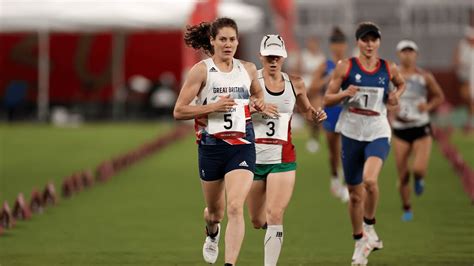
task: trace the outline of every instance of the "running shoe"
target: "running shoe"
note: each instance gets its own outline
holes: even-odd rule
[[[364,235],[364,237],[360,239],[355,241],[355,245],[354,252],[352,258],[351,266],[366,266],[368,262],[368,257],[371,251],[371,248],[369,244],[369,240],[367,236]]]
[[[374,251],[379,250],[383,248],[383,244],[382,240],[380,240],[374,228],[374,225],[369,225],[364,223],[364,230],[367,235],[368,241],[372,251],[373,249]]]
[[[306,149],[311,153],[317,153],[319,151],[319,147],[320,147],[319,143],[316,139],[312,139],[312,138],[308,140],[306,144]]]
[[[401,219],[403,220],[401,221],[405,221],[405,222],[413,220],[413,212],[412,214],[411,210],[407,210],[409,211],[404,211],[404,212]]]
[[[424,180],[422,179],[415,179],[414,186],[415,194],[418,196],[422,195],[424,191],[425,183],[424,185]]]
[[[215,263],[218,257],[219,250],[218,249],[218,244],[220,236],[220,224],[218,224],[217,235],[214,237],[209,236],[209,232],[206,226],[206,237],[205,242],[203,246],[203,255],[204,261],[208,263],[213,264]]]

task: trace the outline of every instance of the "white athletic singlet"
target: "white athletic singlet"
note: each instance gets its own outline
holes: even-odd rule
[[[221,97],[229,95],[237,103],[229,112],[217,112],[211,113],[206,116],[202,116],[195,119],[195,125],[197,142],[203,145],[229,144],[234,145],[252,143],[254,139],[249,107],[250,88],[251,80],[243,64],[238,59],[233,59],[233,69],[229,72],[221,72],[211,58],[202,61],[207,65],[207,74],[206,85],[197,96],[196,105],[204,105],[217,102]]]
[[[302,77],[306,87],[307,87],[308,89],[312,82],[313,78],[314,72],[320,65],[324,63],[326,59],[324,55],[321,53],[315,54],[305,49],[302,53],[301,57],[302,57],[301,61],[302,67],[301,71]]]
[[[345,78],[341,86],[343,90],[347,89],[350,85],[358,86],[358,91],[354,96],[346,99],[343,104],[343,109],[336,125],[336,131],[349,138],[360,141],[372,141],[379,138],[391,138],[391,129],[387,117],[387,112],[385,104],[388,96],[389,84],[391,78],[388,66],[386,60],[380,59],[377,67],[372,71],[367,71],[361,64],[358,59],[353,57],[349,61],[350,66]]]
[[[294,146],[291,141],[291,118],[296,100],[294,89],[288,76],[285,72],[281,74],[285,82],[284,91],[275,93],[268,90],[264,83],[263,70],[258,70],[258,79],[264,92],[264,98],[266,103],[271,103],[277,105],[280,117],[276,118],[272,118],[260,113],[254,113],[252,116],[255,134],[256,152],[256,164],[274,164],[291,162],[295,162],[295,153]]]
[[[399,101],[400,111],[397,115],[396,119],[392,122],[392,127],[396,129],[403,129],[422,126],[428,124],[430,120],[428,112],[420,112],[418,109],[418,104],[427,102],[428,92],[426,86],[426,82],[425,77],[419,72],[412,75],[406,79],[406,89]]]

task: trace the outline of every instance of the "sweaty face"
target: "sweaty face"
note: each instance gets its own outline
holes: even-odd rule
[[[406,67],[412,66],[416,64],[417,54],[417,52],[410,48],[406,48],[399,52],[398,51],[398,56],[401,64]]]
[[[219,28],[217,36],[214,38],[211,37],[211,43],[213,46],[215,55],[225,60],[229,59],[234,57],[238,44],[238,40],[236,31],[230,27],[224,27],[220,29]]]
[[[270,74],[274,74],[280,72],[284,61],[284,58],[280,56],[260,56],[260,60],[264,69]]]
[[[370,57],[377,56],[378,50],[380,46],[380,38],[377,38],[377,37],[370,34],[366,34],[365,36],[357,40],[357,45],[361,54],[367,57]]]

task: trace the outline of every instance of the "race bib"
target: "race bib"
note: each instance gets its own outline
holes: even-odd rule
[[[246,125],[245,106],[248,105],[249,101],[248,99],[235,99],[236,104],[230,111],[226,112],[215,112],[208,115],[208,127],[207,132],[217,138],[223,139],[236,138],[240,138],[245,137],[246,131]]]
[[[291,113],[280,113],[280,116],[276,118],[272,118],[264,114],[258,113],[252,116],[254,126],[255,136],[255,143],[274,144],[283,144],[287,142],[288,138],[289,122],[291,118]]]
[[[422,118],[423,113],[419,112],[418,105],[424,101],[426,101],[424,99],[414,98],[403,98],[400,102],[400,110],[398,114],[398,117],[406,121],[414,121],[418,120]]]
[[[378,87],[358,87],[358,90],[356,94],[348,100],[349,109],[356,110],[367,111],[373,115],[382,113],[384,106],[383,100],[384,92],[384,88]]]

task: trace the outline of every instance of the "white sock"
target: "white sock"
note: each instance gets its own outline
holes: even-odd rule
[[[276,266],[280,253],[283,241],[283,225],[268,225],[264,241],[264,266]]]

